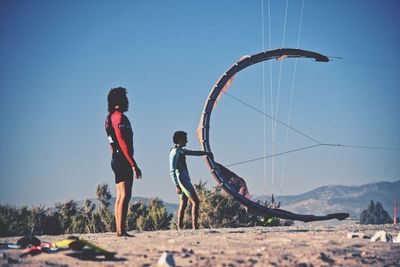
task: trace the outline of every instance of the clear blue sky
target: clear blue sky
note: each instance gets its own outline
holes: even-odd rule
[[[0,203],[50,205],[70,199],[80,200],[94,197],[97,184],[108,183],[114,195],[114,180],[110,165],[110,151],[104,131],[104,121],[107,115],[106,96],[110,88],[120,86],[127,87],[131,106],[127,114],[134,127],[135,156],[143,172],[143,179],[134,183],[134,195],[147,197],[158,196],[166,201],[177,202],[174,187],[169,177],[168,158],[172,133],[176,130],[186,130],[189,134],[188,148],[199,149],[195,133],[204,103],[213,85],[224,71],[242,56],[280,47],[297,47],[302,0],[289,0],[285,32],[285,1],[271,1],[271,16],[268,20],[268,1],[264,0],[264,23],[262,23],[262,1],[16,1],[1,0],[0,5],[0,141]],[[304,60],[298,60],[292,108],[291,125],[323,142],[400,148],[400,63],[399,1],[317,1],[305,0],[299,48],[345,59],[322,64]],[[341,148],[320,147],[287,155],[285,165],[281,156],[274,159],[274,175],[272,175],[272,159],[266,160],[267,178],[264,174],[263,160],[231,169],[247,179],[251,194],[296,194],[327,184],[357,185],[380,180],[394,181],[400,179],[400,152]],[[223,97],[213,113],[211,136],[211,145],[217,161],[226,164],[263,156],[263,117],[229,98]],[[263,87],[266,93],[266,110],[271,114],[271,81],[273,105],[277,104],[280,62],[273,61],[271,75],[268,62],[265,66],[265,87],[262,82],[262,63],[240,72],[229,92],[256,107],[263,109]],[[295,59],[283,61],[277,118],[287,122]],[[309,145],[313,143],[290,130],[287,148],[284,144],[287,129],[277,126],[275,152]],[[209,187],[215,184],[201,158],[187,158],[193,182],[208,181]],[[272,153],[271,121],[266,120],[266,154]],[[262,44],[263,27],[265,40]]]

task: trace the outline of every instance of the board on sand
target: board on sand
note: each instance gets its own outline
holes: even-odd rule
[[[69,238],[64,240],[58,241],[51,243],[51,246],[57,248],[70,248],[72,244],[77,242],[80,240],[76,237],[71,237]]]
[[[107,259],[114,259],[116,254],[116,252],[112,252],[105,249],[87,240],[80,238],[76,243],[82,245],[82,247],[87,247],[94,250],[96,252],[96,256],[98,255],[102,255]]]

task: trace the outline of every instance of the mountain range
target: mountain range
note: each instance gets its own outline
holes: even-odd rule
[[[301,194],[275,197],[276,201],[281,202],[281,208],[287,210],[297,213],[310,214],[325,214],[337,212],[346,212],[350,213],[352,217],[359,219],[361,211],[367,208],[371,200],[375,202],[380,202],[385,210],[393,217],[394,209],[394,201],[400,196],[400,181],[396,181],[394,182],[378,182],[355,186],[331,185],[319,187],[311,191]],[[264,202],[266,198],[265,196],[260,196],[255,199]],[[268,197],[267,200],[270,201],[272,197]],[[399,212],[396,216],[399,217]]]

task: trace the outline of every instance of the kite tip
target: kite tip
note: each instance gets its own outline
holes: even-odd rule
[[[252,57],[249,55],[245,55],[241,57],[239,61],[240,62],[250,58]]]

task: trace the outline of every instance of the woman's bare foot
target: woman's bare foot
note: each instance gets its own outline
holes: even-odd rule
[[[117,233],[117,236],[120,237],[134,237],[134,235],[132,235],[126,232],[122,233]]]

